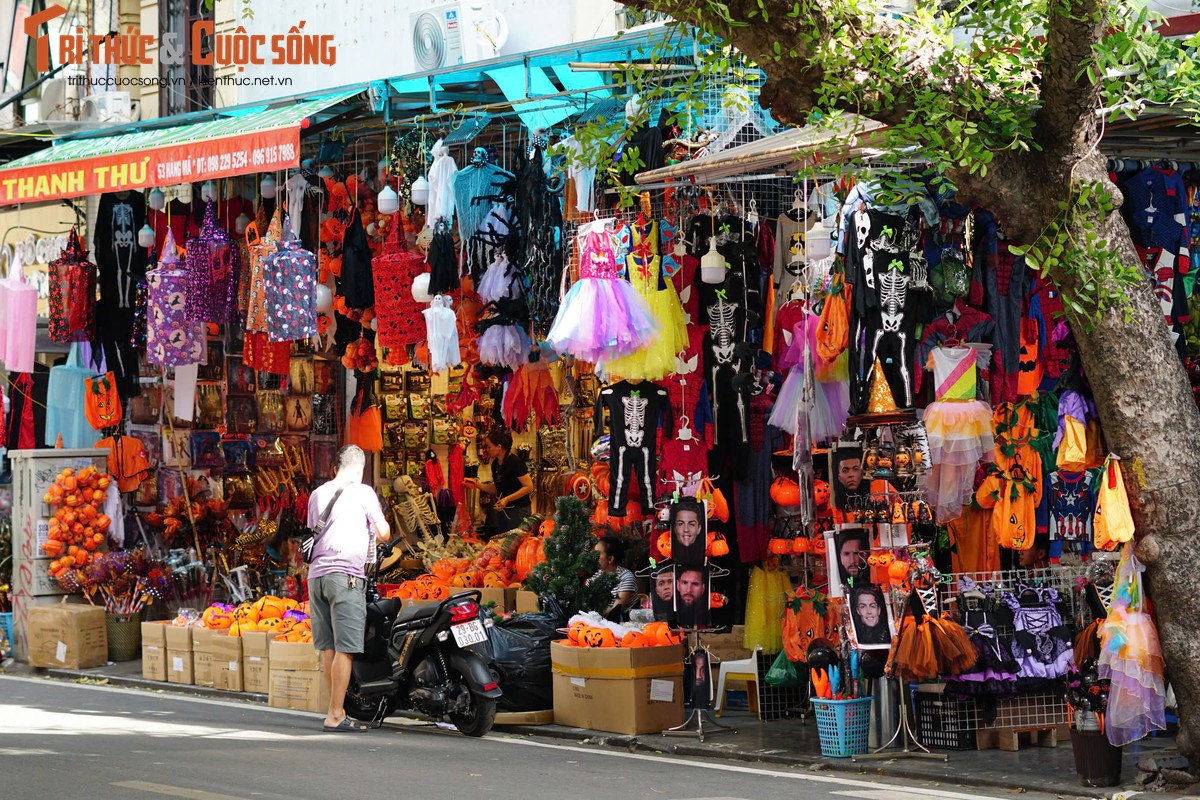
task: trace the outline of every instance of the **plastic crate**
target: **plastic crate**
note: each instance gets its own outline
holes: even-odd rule
[[[869,742],[871,696],[849,700],[839,700],[813,699],[822,756],[842,758],[867,753]]]
[[[3,631],[5,640],[7,645],[4,651],[6,655],[12,655],[15,648],[15,643],[13,637],[13,612],[0,613],[0,627]]]
[[[963,698],[931,692],[913,692],[914,713],[917,723],[917,732],[919,741],[927,747],[957,750],[974,750],[976,746],[975,733],[978,726],[978,716],[975,701],[970,698]]]

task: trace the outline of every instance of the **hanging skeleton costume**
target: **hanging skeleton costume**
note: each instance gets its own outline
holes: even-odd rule
[[[146,222],[145,202],[140,194],[129,192],[103,194],[100,200],[93,243],[93,253],[97,264],[100,293],[96,314],[98,339],[103,348],[106,362],[117,378],[119,391],[124,398],[138,393],[138,360],[132,341],[136,312],[137,288],[145,279],[148,252],[136,243],[137,232]]]
[[[859,208],[853,212],[853,232],[847,250],[846,282],[853,285],[854,312],[850,340],[852,362],[851,389],[851,414],[865,411],[872,366],[876,358],[880,360],[895,401],[902,408],[913,407],[913,363],[916,324],[929,313],[928,271],[921,249],[918,222],[911,214],[908,221],[899,216],[871,209]]]
[[[749,398],[745,388],[736,388],[735,377],[750,370],[752,360],[746,353],[748,325],[744,284],[740,277],[732,271],[722,285],[697,284],[700,291],[700,321],[707,324],[704,359],[706,371],[705,377],[715,422],[713,438],[714,445],[745,443],[749,441]]]
[[[599,391],[595,412],[595,433],[597,437],[604,435],[604,408],[609,410],[611,488],[608,509],[611,516],[623,516],[628,499],[630,482],[636,473],[640,495],[641,511],[646,514],[652,513],[655,495],[654,487],[657,470],[657,436],[660,420],[666,437],[673,433],[673,414],[668,392],[656,384],[645,382],[634,384],[622,381]]]

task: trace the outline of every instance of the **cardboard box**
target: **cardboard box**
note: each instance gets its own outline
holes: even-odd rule
[[[34,667],[51,668],[84,669],[104,665],[107,661],[107,635],[104,609],[87,604],[62,603],[29,608],[26,626],[29,662]]]
[[[230,691],[242,692],[244,686],[242,662],[242,639],[238,637],[231,637],[226,634],[213,637],[211,641],[211,656],[213,683],[215,688]]]
[[[515,600],[515,611],[518,613],[535,613],[540,611],[540,605],[538,597],[536,593],[528,590],[517,590]]]
[[[212,687],[214,683],[213,671],[212,642],[221,631],[199,627],[191,628],[192,638],[193,664],[194,683],[198,686]]]
[[[616,648],[599,649],[567,647],[552,642],[551,646],[555,724],[573,727],[623,734],[657,733],[683,722],[683,646],[626,649]]]
[[[269,691],[269,646],[272,638],[268,632],[262,631],[243,632],[241,637],[242,647],[243,691],[267,694]]]
[[[299,671],[271,669],[269,673],[269,705],[274,707],[323,713],[327,711],[329,699],[322,673],[318,671]]]
[[[703,639],[703,646],[722,662],[745,659],[751,657],[752,651],[745,648],[744,643],[744,627],[739,625],[734,627],[729,633],[715,634],[704,634]]]
[[[167,647],[166,654],[167,682],[188,685],[194,685],[193,654],[191,650],[177,650]]]
[[[193,629],[189,627],[178,627],[167,624],[165,632],[166,646],[169,650],[182,651],[191,651],[193,647],[192,643]]]
[[[271,641],[269,645],[269,678],[268,701],[270,706],[289,709],[322,712],[327,710],[329,699],[322,673],[322,656],[310,643],[302,643]]]
[[[146,680],[167,681],[166,645],[165,630],[167,626],[161,622],[142,622],[141,627],[142,649],[142,675]]]

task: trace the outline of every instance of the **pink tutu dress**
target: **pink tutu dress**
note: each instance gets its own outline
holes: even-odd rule
[[[580,247],[580,279],[573,284],[561,302],[546,340],[557,353],[572,355],[579,359],[592,363],[633,353],[653,341],[658,326],[648,305],[628,281],[618,276],[617,264],[609,234],[601,230],[590,230],[577,243]]]
[[[978,461],[993,450],[992,415],[990,405],[977,399],[977,352],[974,347],[965,346],[939,347],[931,351],[926,366],[933,371],[935,400],[925,410],[923,420],[927,431],[932,465],[928,488],[937,519],[947,521],[959,517],[973,496],[975,471]]]
[[[817,315],[809,313],[793,325],[792,334],[780,359],[780,368],[788,371],[769,419],[770,424],[795,435],[799,433],[798,418],[800,413],[806,414],[808,435],[813,444],[836,440],[844,428],[848,417],[849,397],[848,356],[845,351],[831,364],[824,362],[817,354],[816,335],[821,323]],[[805,348],[806,342],[808,346],[807,358],[811,368],[806,367]]]

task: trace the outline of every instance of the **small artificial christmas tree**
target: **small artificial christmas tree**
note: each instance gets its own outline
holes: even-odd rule
[[[594,550],[597,541],[590,533],[591,528],[585,504],[576,497],[568,496],[557,499],[554,533],[544,542],[545,561],[536,565],[525,586],[539,595],[548,594],[555,598],[568,618],[580,612],[595,611],[602,613],[613,603],[612,591],[616,584],[616,574],[604,572],[589,582],[599,569],[599,556]]]

